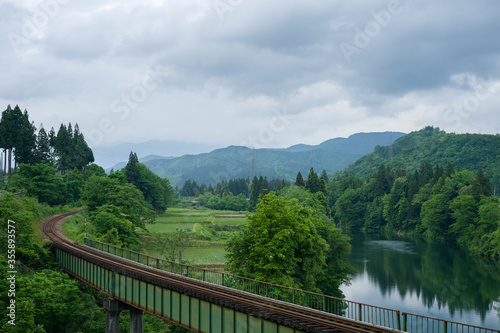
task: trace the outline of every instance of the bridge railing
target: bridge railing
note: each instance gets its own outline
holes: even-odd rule
[[[500,333],[500,331],[481,327],[413,314],[401,312],[396,310],[355,302],[330,296],[265,282],[221,272],[212,271],[192,265],[182,264],[154,257],[94,240],[85,238],[85,244],[94,248],[155,268],[222,286],[233,288],[254,294],[338,315],[355,320],[412,333]]]

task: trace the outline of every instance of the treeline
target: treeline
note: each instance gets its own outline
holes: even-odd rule
[[[224,180],[217,183],[215,187],[210,184],[207,186],[206,184],[198,185],[196,181],[186,180],[180,191],[178,188],[178,193],[185,197],[196,197],[198,202],[203,206],[208,208],[220,210],[247,211],[254,211],[260,197],[272,191],[278,191],[283,188],[290,185],[288,181],[277,179],[273,179],[269,181],[267,178],[262,176],[258,177],[255,176],[250,183],[248,178],[244,178],[232,179],[228,181]]]
[[[41,124],[38,130],[32,121],[30,121],[28,111],[21,112],[21,109],[17,105],[12,109],[9,104],[6,110],[2,112],[0,123],[0,146],[3,150],[3,166],[1,166],[4,174],[12,175],[12,160],[14,157],[14,172],[17,172],[17,166],[21,164],[33,165],[41,163],[53,166],[62,174],[74,169],[81,170],[95,160],[92,151],[88,146],[76,123],[74,129],[70,122],[67,126],[62,123],[57,133],[57,135],[53,127],[48,134]]]
[[[402,164],[394,171],[382,165],[366,182],[354,175],[328,183],[329,200],[334,220],[338,226],[351,231],[381,232],[416,235],[432,240],[455,241],[466,246],[473,252],[500,259],[500,214],[499,199],[493,195],[490,183],[480,168],[476,174],[467,170],[454,169],[449,163],[446,167],[437,164],[434,168],[428,163],[423,163],[418,171],[408,172]]]

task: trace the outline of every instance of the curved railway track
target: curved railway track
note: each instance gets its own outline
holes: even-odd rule
[[[60,225],[65,219],[77,213],[77,211],[53,216],[42,223],[42,230],[48,239],[52,241],[56,247],[107,268],[111,269],[116,272],[125,272],[129,275],[170,288],[177,291],[227,307],[282,324],[307,332],[321,332],[325,333],[344,332],[378,333],[383,332],[400,332],[400,331],[356,321],[346,318],[293,304],[275,300],[230,288],[224,287],[163,271],[103,252],[75,242],[61,234]]]

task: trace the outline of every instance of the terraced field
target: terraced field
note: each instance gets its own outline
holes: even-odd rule
[[[188,229],[190,233],[190,246],[183,249],[182,257],[191,264],[200,265],[219,265],[225,263],[225,253],[224,244],[233,234],[239,232],[239,229],[247,223],[246,213],[242,212],[224,211],[220,211],[205,209],[187,209],[171,208],[163,215],[158,217],[155,224],[147,225],[147,230],[152,233],[161,233],[159,234],[173,233],[180,229]],[[150,255],[160,257],[161,255],[157,249],[150,247],[146,249]],[[146,242],[146,244],[151,244],[151,242]]]

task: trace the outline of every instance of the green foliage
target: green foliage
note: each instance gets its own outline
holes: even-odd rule
[[[246,211],[250,208],[247,200],[243,193],[236,196],[229,194],[221,196],[222,197],[208,193],[205,194],[200,195],[197,199],[200,204],[205,207],[212,209],[220,210],[241,211]]]
[[[475,173],[481,168],[485,176],[490,179],[492,189],[500,189],[500,136],[480,134],[462,134],[446,133],[438,128],[429,126],[421,130],[410,133],[396,140],[391,147],[387,146],[377,146],[374,152],[363,156],[342,173],[366,179],[375,172],[382,165],[388,165],[393,171],[402,163],[408,171],[414,172],[421,168],[422,163],[426,163],[426,173],[422,172],[422,183],[429,182],[428,172],[432,169],[431,165],[448,165],[454,168],[460,167],[464,170],[469,170]],[[390,160],[388,152],[392,149],[393,154]]]
[[[301,288],[319,292],[323,288],[333,293],[338,293],[338,285],[347,278],[346,271],[347,263],[344,256],[350,250],[347,240],[340,235],[336,229],[312,209],[303,205],[295,198],[288,200],[271,192],[261,198],[254,213],[248,216],[248,223],[241,233],[230,239],[227,245],[228,262],[233,272],[252,277],[256,279],[277,284]],[[299,186],[294,192],[293,196],[308,197]],[[327,263],[331,264],[335,273],[326,271]],[[314,200],[310,197],[302,201]]]
[[[65,204],[67,199],[64,195],[66,191],[66,186],[61,175],[56,174],[55,168],[46,164],[37,164],[32,166],[27,164],[21,164],[19,172],[15,175],[11,177],[11,187],[24,190],[28,196],[36,197],[40,202],[52,205]]]
[[[498,199],[492,195],[491,187],[489,181],[480,169],[475,174],[469,170],[454,169],[449,163],[446,168],[439,164],[433,169],[430,163],[424,162],[413,173],[400,164],[395,171],[383,165],[369,177],[365,184],[354,176],[338,179],[328,184],[328,193],[333,216],[338,226],[351,231],[363,230],[367,232],[387,232],[391,234],[402,234],[421,235],[431,240],[456,241],[473,251],[500,259],[500,254],[497,250],[496,233],[500,219],[498,215]]]
[[[164,212],[172,202],[173,198],[173,190],[167,178],[162,179],[151,171],[143,164],[139,163],[136,154],[131,152],[129,158],[129,160],[126,166],[123,170],[123,174],[128,182],[132,184],[141,191],[144,196],[145,200],[151,208],[160,213]],[[115,178],[122,173],[114,173]]]
[[[94,301],[92,296],[81,291],[76,280],[72,279],[66,274],[49,270],[45,270],[30,277],[21,277],[19,280],[19,292],[16,296],[16,300],[29,299],[33,302],[34,308],[33,314],[35,323],[43,325],[44,329],[48,332],[59,332],[64,331],[70,326],[84,330],[89,329],[99,310]]]
[[[334,217],[338,224],[338,225],[347,230],[351,230],[352,231],[360,229],[364,223],[364,215],[366,207],[366,204],[363,200],[363,193],[362,189],[355,189],[349,188],[339,197],[335,203],[335,213]]]

